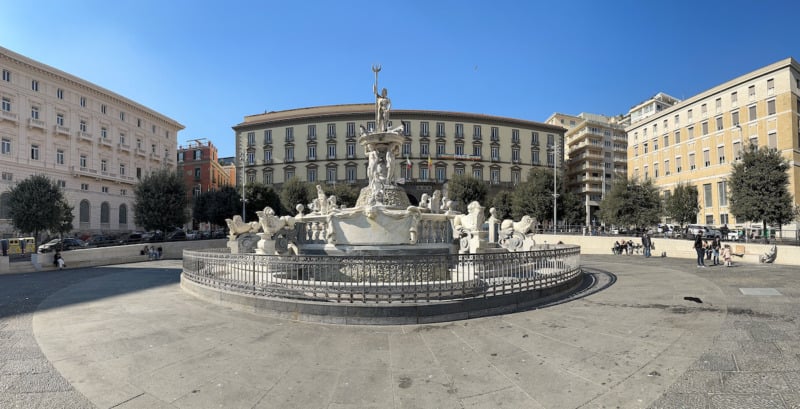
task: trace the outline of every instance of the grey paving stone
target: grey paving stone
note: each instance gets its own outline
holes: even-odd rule
[[[722,388],[721,373],[716,371],[706,371],[690,370],[681,375],[677,381],[670,389],[672,392],[685,394],[696,393],[707,393],[720,392]]]
[[[711,371],[733,371],[737,370],[736,364],[734,360],[734,355],[730,352],[722,350],[724,351],[713,351],[702,354],[692,366],[692,370]]]
[[[650,409],[705,409],[709,407],[708,395],[704,393],[670,393],[663,396],[649,406]]]
[[[781,373],[771,372],[721,372],[723,389],[720,392],[727,393],[736,393],[738,394],[749,393],[753,394],[779,392],[786,391],[790,389],[785,379]]]
[[[737,394],[715,394],[710,397],[710,409],[784,409],[786,408],[780,396],[776,394],[753,394],[749,395]]]

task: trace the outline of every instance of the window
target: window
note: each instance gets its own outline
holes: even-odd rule
[[[124,176],[126,173],[126,168],[125,164],[120,164],[119,167],[119,172],[120,176]]]
[[[263,173],[263,180],[265,184],[273,184],[273,172],[270,170],[265,170]]]
[[[731,103],[733,106],[737,106],[738,104],[738,93],[736,92],[732,92],[731,95]]]
[[[437,130],[437,137],[444,137],[446,136],[445,131],[445,124],[442,122],[437,122],[436,126]]]
[[[680,116],[679,114],[675,114],[674,119],[674,123],[675,127],[678,127],[680,123]]]
[[[255,153],[253,152],[247,152],[246,160],[248,165],[253,165],[255,162]]]
[[[701,103],[701,115],[702,117],[706,117],[707,115],[707,104],[703,103],[702,105]]]
[[[554,146],[555,142],[555,138],[553,134],[547,134],[547,146],[550,147]]]
[[[64,164],[64,152],[62,149],[58,149],[56,152],[56,163],[62,165]]]
[[[370,131],[374,131],[375,129],[375,121],[368,121],[367,124],[367,130]]]
[[[718,197],[719,206],[726,206],[728,205],[727,200],[727,187],[726,185],[727,183],[724,179],[723,181],[717,182]]]
[[[87,168],[87,156],[83,154],[79,156],[79,167],[84,169]]]
[[[753,135],[752,137],[751,135],[749,140],[751,145],[755,148],[759,147],[758,146],[758,137],[757,135]]]
[[[102,186],[101,188],[101,192],[103,193],[107,193],[109,192],[109,188],[106,186]],[[105,223],[108,223],[107,219],[108,213],[108,204],[104,203],[105,207],[106,216],[106,220]],[[103,223],[103,211],[103,207],[101,207],[101,223]]]
[[[738,125],[739,125],[739,114],[738,110],[731,112],[731,122],[734,127]]]
[[[689,127],[688,129],[687,127],[688,139],[693,139],[694,137],[694,127]]]
[[[406,157],[410,156],[411,154],[411,143],[409,142],[404,142],[402,146],[402,155]]]
[[[334,167],[328,167],[326,170],[326,181],[330,183],[336,182],[337,178],[337,169]]]
[[[512,129],[512,143],[519,143],[519,130],[517,129]]]
[[[57,113],[56,116],[56,122],[58,126],[64,126],[64,114],[60,113]]]
[[[307,181],[310,182],[315,182],[317,179],[317,169],[315,168],[308,168],[307,171]]]
[[[550,151],[547,154],[547,165],[550,166],[554,166],[555,156],[554,152]]]
[[[681,142],[680,131],[675,131],[674,136],[674,142],[675,144],[679,144]]]
[[[64,180],[58,180],[57,183],[60,188],[65,189],[66,187],[66,181]]]
[[[287,181],[293,178],[294,178],[295,174],[294,169],[290,168],[288,168],[284,170],[284,180],[288,180]]]
[[[31,89],[38,92],[39,88],[39,84],[38,80],[32,80],[31,83]]]
[[[654,163],[653,166],[654,178],[658,178],[659,176],[659,168],[658,163]]]
[[[719,116],[715,118],[716,126],[716,130],[719,131],[723,130],[723,120],[722,116]]]
[[[0,153],[5,154],[10,154],[11,152],[11,140],[6,138],[2,138],[0,142]]]
[[[151,127],[151,131],[154,135],[156,132],[156,127],[157,126],[153,125]]]
[[[669,136],[667,133],[663,138],[663,145],[665,148],[669,146]]]
[[[125,113],[124,111],[120,111],[119,116],[120,120],[124,122],[125,120]]]
[[[285,150],[285,157],[284,162],[293,162],[294,160],[294,148],[292,147],[286,147]]]
[[[429,155],[429,144],[427,143],[420,142],[420,154],[421,156],[425,156]]]
[[[88,191],[89,189],[89,185],[86,183],[81,183],[81,190],[84,191]],[[84,202],[85,204],[85,201],[81,203],[83,205]],[[87,223],[89,221],[87,220],[86,220]],[[82,208],[84,207],[82,206],[81,206]],[[88,219],[88,215],[87,218]]]
[[[689,162],[690,170],[696,170],[695,155],[694,153],[690,153],[688,158]]]
[[[703,151],[704,167],[709,167],[710,165],[710,152],[707,148]]]
[[[539,145],[539,136],[538,132],[532,132],[531,144],[535,146],[538,145]]]
[[[336,159],[336,145],[334,144],[328,144],[327,147],[328,155],[328,159]]]
[[[653,151],[657,151],[659,147],[658,146],[658,139],[656,138],[652,140],[653,144]]]
[[[492,146],[491,149],[491,160],[495,161],[499,161],[500,159],[499,151],[499,147],[497,146]]]
[[[768,79],[767,82],[767,91],[768,95],[773,95],[774,93],[774,79]]]
[[[680,156],[676,156],[675,160],[676,168],[676,173],[680,173],[682,170],[682,157]]]
[[[410,136],[411,134],[411,125],[410,121],[401,121],[403,128],[403,135],[406,136]],[[391,125],[391,120],[389,123],[390,127]]]
[[[308,140],[312,140],[316,139],[316,125],[314,124],[310,124],[312,125],[308,125],[307,130],[308,128],[308,133],[307,138]]]
[[[716,98],[715,103],[716,114],[717,112],[718,114],[721,110],[722,109],[721,98]]]
[[[643,144],[643,154],[647,154],[648,152],[648,143],[646,142],[644,143]]]
[[[327,125],[327,137],[330,138],[335,138],[336,136],[336,125],[333,123],[331,123]]]
[[[39,107],[37,106],[32,106],[31,109],[31,118],[35,120],[38,120],[39,118]]]
[[[64,99],[64,90],[60,88],[58,88],[56,94],[58,99]]]
[[[255,144],[255,132],[248,132],[247,135],[247,145],[250,146],[254,146]]]
[[[3,97],[2,100],[2,111],[9,112],[11,111],[11,101],[9,98],[5,97]]]
[[[193,156],[194,160],[198,160],[202,159],[202,150],[194,150],[193,152]]]
[[[748,107],[749,121],[753,121],[757,119],[757,116],[756,105],[752,105]]]
[[[354,166],[349,166],[347,167],[346,168],[346,178],[347,182],[352,183],[356,181],[357,175],[357,168]]]
[[[285,130],[285,141],[288,142],[292,142],[294,138],[293,137],[293,128],[291,127],[287,127]]]
[[[103,159],[101,161],[101,171],[103,172],[107,172],[107,160]]]
[[[481,126],[479,125],[474,125],[473,128],[473,138],[476,139],[480,139],[482,136],[481,130]]]
[[[355,122],[347,122],[346,125],[346,137],[355,137]]]
[[[429,176],[429,170],[427,166],[420,166],[419,171],[419,176],[420,180],[428,180]]]
[[[139,118],[137,118],[137,127],[140,128],[141,128],[142,124],[142,120]]]
[[[644,169],[644,179],[649,179],[649,169],[648,165],[645,165],[643,169]]]
[[[690,123],[693,121],[693,110],[691,109],[690,108],[687,112],[687,118]]]
[[[464,134],[463,128],[463,124],[457,123],[455,125],[455,137],[458,138],[463,138]]]
[[[709,122],[705,121],[701,123],[701,127],[702,135],[704,135],[704,136],[708,134],[708,123]]]
[[[348,142],[346,145],[346,152],[347,158],[355,158],[356,154],[356,147],[355,142]]]
[[[752,85],[748,87],[748,98],[751,100],[755,99],[755,87],[756,86]]]
[[[532,152],[532,164],[535,165],[539,165],[540,163],[540,158],[539,151],[537,150],[533,151]]]
[[[490,183],[493,184],[499,184],[500,182],[500,169],[490,169]]]
[[[733,143],[732,148],[734,155],[734,161],[737,161],[741,159],[742,150],[740,141],[736,141],[734,142]]]
[[[263,136],[264,142],[262,143],[267,144],[272,144],[272,130],[264,130],[264,134]]]
[[[772,149],[777,149],[777,133],[775,132],[770,132],[769,131],[768,136],[767,146]]]
[[[724,150],[724,146],[718,146],[717,149],[718,159],[718,163],[723,164],[724,164],[726,160]]]
[[[720,215],[720,223],[724,224],[728,224],[729,222],[729,218],[728,214],[722,213]],[[727,203],[724,205],[727,206]]]
[[[422,122],[420,122],[420,136],[424,137],[428,137],[429,135],[429,123],[424,121]]]
[[[199,167],[195,167],[194,170],[194,178],[195,180],[199,180],[201,177],[201,168]]]
[[[455,155],[464,155],[464,144],[462,143],[456,143],[455,146]]]
[[[268,164],[271,163],[272,163],[272,150],[270,149],[265,149],[264,152],[264,162]]]
[[[39,145],[34,144],[32,145],[31,146],[31,159],[34,160],[39,160]]]
[[[482,169],[480,168],[473,168],[473,177],[474,177],[481,180],[483,179],[482,176]]]
[[[519,148],[512,148],[512,162],[517,163],[521,162],[520,161],[520,152]]]
[[[136,169],[136,177],[137,179],[141,179],[142,175],[142,168],[138,167]]]
[[[519,184],[520,180],[521,180],[520,175],[520,171],[516,169],[512,169],[511,172],[511,180],[512,184],[516,185]]]
[[[107,114],[107,106],[105,104],[101,104],[101,113],[103,114]]]
[[[446,179],[446,168],[444,167],[438,167],[435,169],[436,175],[436,180],[441,183],[445,181]]]
[[[768,101],[767,102],[767,115],[775,115],[776,111],[776,103],[775,99],[773,99]]]
[[[497,127],[491,127],[490,132],[491,132],[490,139],[493,141],[499,141],[499,128]]]
[[[474,144],[476,145],[473,145],[473,156],[480,157],[482,156],[482,146],[478,144]]]
[[[125,133],[120,133],[119,138],[119,142],[121,145],[125,145],[126,143],[126,138]]]
[[[665,160],[664,163],[664,168],[665,176],[669,176],[671,172],[670,171],[670,160]]]
[[[86,132],[87,130],[87,124],[85,120],[80,120],[79,123],[79,128],[81,132]]]
[[[11,80],[11,72],[5,69],[3,69],[2,72],[2,80],[8,82],[12,81]]]
[[[445,144],[444,142],[437,142],[436,147],[436,154],[439,155],[443,155],[446,153]]]
[[[712,187],[710,183],[709,184],[705,184],[703,185],[704,197],[704,203],[705,207],[709,208],[713,206]]]

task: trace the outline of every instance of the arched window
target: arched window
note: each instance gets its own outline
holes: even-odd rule
[[[119,208],[119,224],[122,225],[126,225],[127,223],[127,208],[126,204],[121,204]]]
[[[80,210],[80,217],[79,219],[82,224],[84,223],[89,224],[89,220],[91,211],[91,206],[89,205],[89,201],[85,199],[83,199],[82,201],[81,199]]]
[[[0,196],[0,219],[10,219],[10,211],[9,207],[10,193],[2,193]]]
[[[101,207],[100,212],[101,210],[100,221],[101,225],[108,225],[110,222],[110,207],[108,203],[109,202],[103,202],[102,204],[101,202]]]

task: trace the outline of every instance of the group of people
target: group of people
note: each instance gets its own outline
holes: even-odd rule
[[[140,252],[141,255],[147,255],[149,260],[156,260],[161,259],[163,250],[162,247],[149,246],[145,245],[143,249]]]
[[[638,250],[638,247],[630,240],[626,241],[622,240],[615,241],[612,250],[613,254],[621,255],[623,253],[628,255],[633,254],[635,250]]]
[[[705,260],[711,260],[715,266],[720,264],[720,256],[722,260],[726,267],[732,266],[732,250],[728,244],[722,245],[720,237],[715,237],[710,242],[703,239],[702,235],[696,234],[693,246],[697,253],[697,266],[703,268],[707,267],[705,264]]]

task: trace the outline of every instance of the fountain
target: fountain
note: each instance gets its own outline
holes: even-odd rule
[[[317,196],[310,204],[297,204],[297,216],[278,216],[268,207],[258,212],[259,223],[244,223],[237,217],[228,220],[230,235],[227,249],[184,251],[184,270],[181,282],[186,290],[207,299],[250,308],[289,318],[354,323],[410,323],[456,319],[528,308],[579,286],[582,280],[578,246],[537,246],[530,230],[533,220],[527,216],[518,221],[498,219],[493,208],[487,221],[484,216],[484,208],[477,202],[470,203],[466,215],[452,210],[451,201],[439,191],[424,196],[417,207],[410,205],[407,195],[394,177],[395,159],[404,140],[403,125],[389,129],[390,101],[385,88],[378,92],[378,66],[373,66],[376,129],[366,129],[362,124],[359,141],[368,160],[367,172],[368,184],[361,190],[355,207],[340,208],[335,196],[329,196],[317,185]]]

